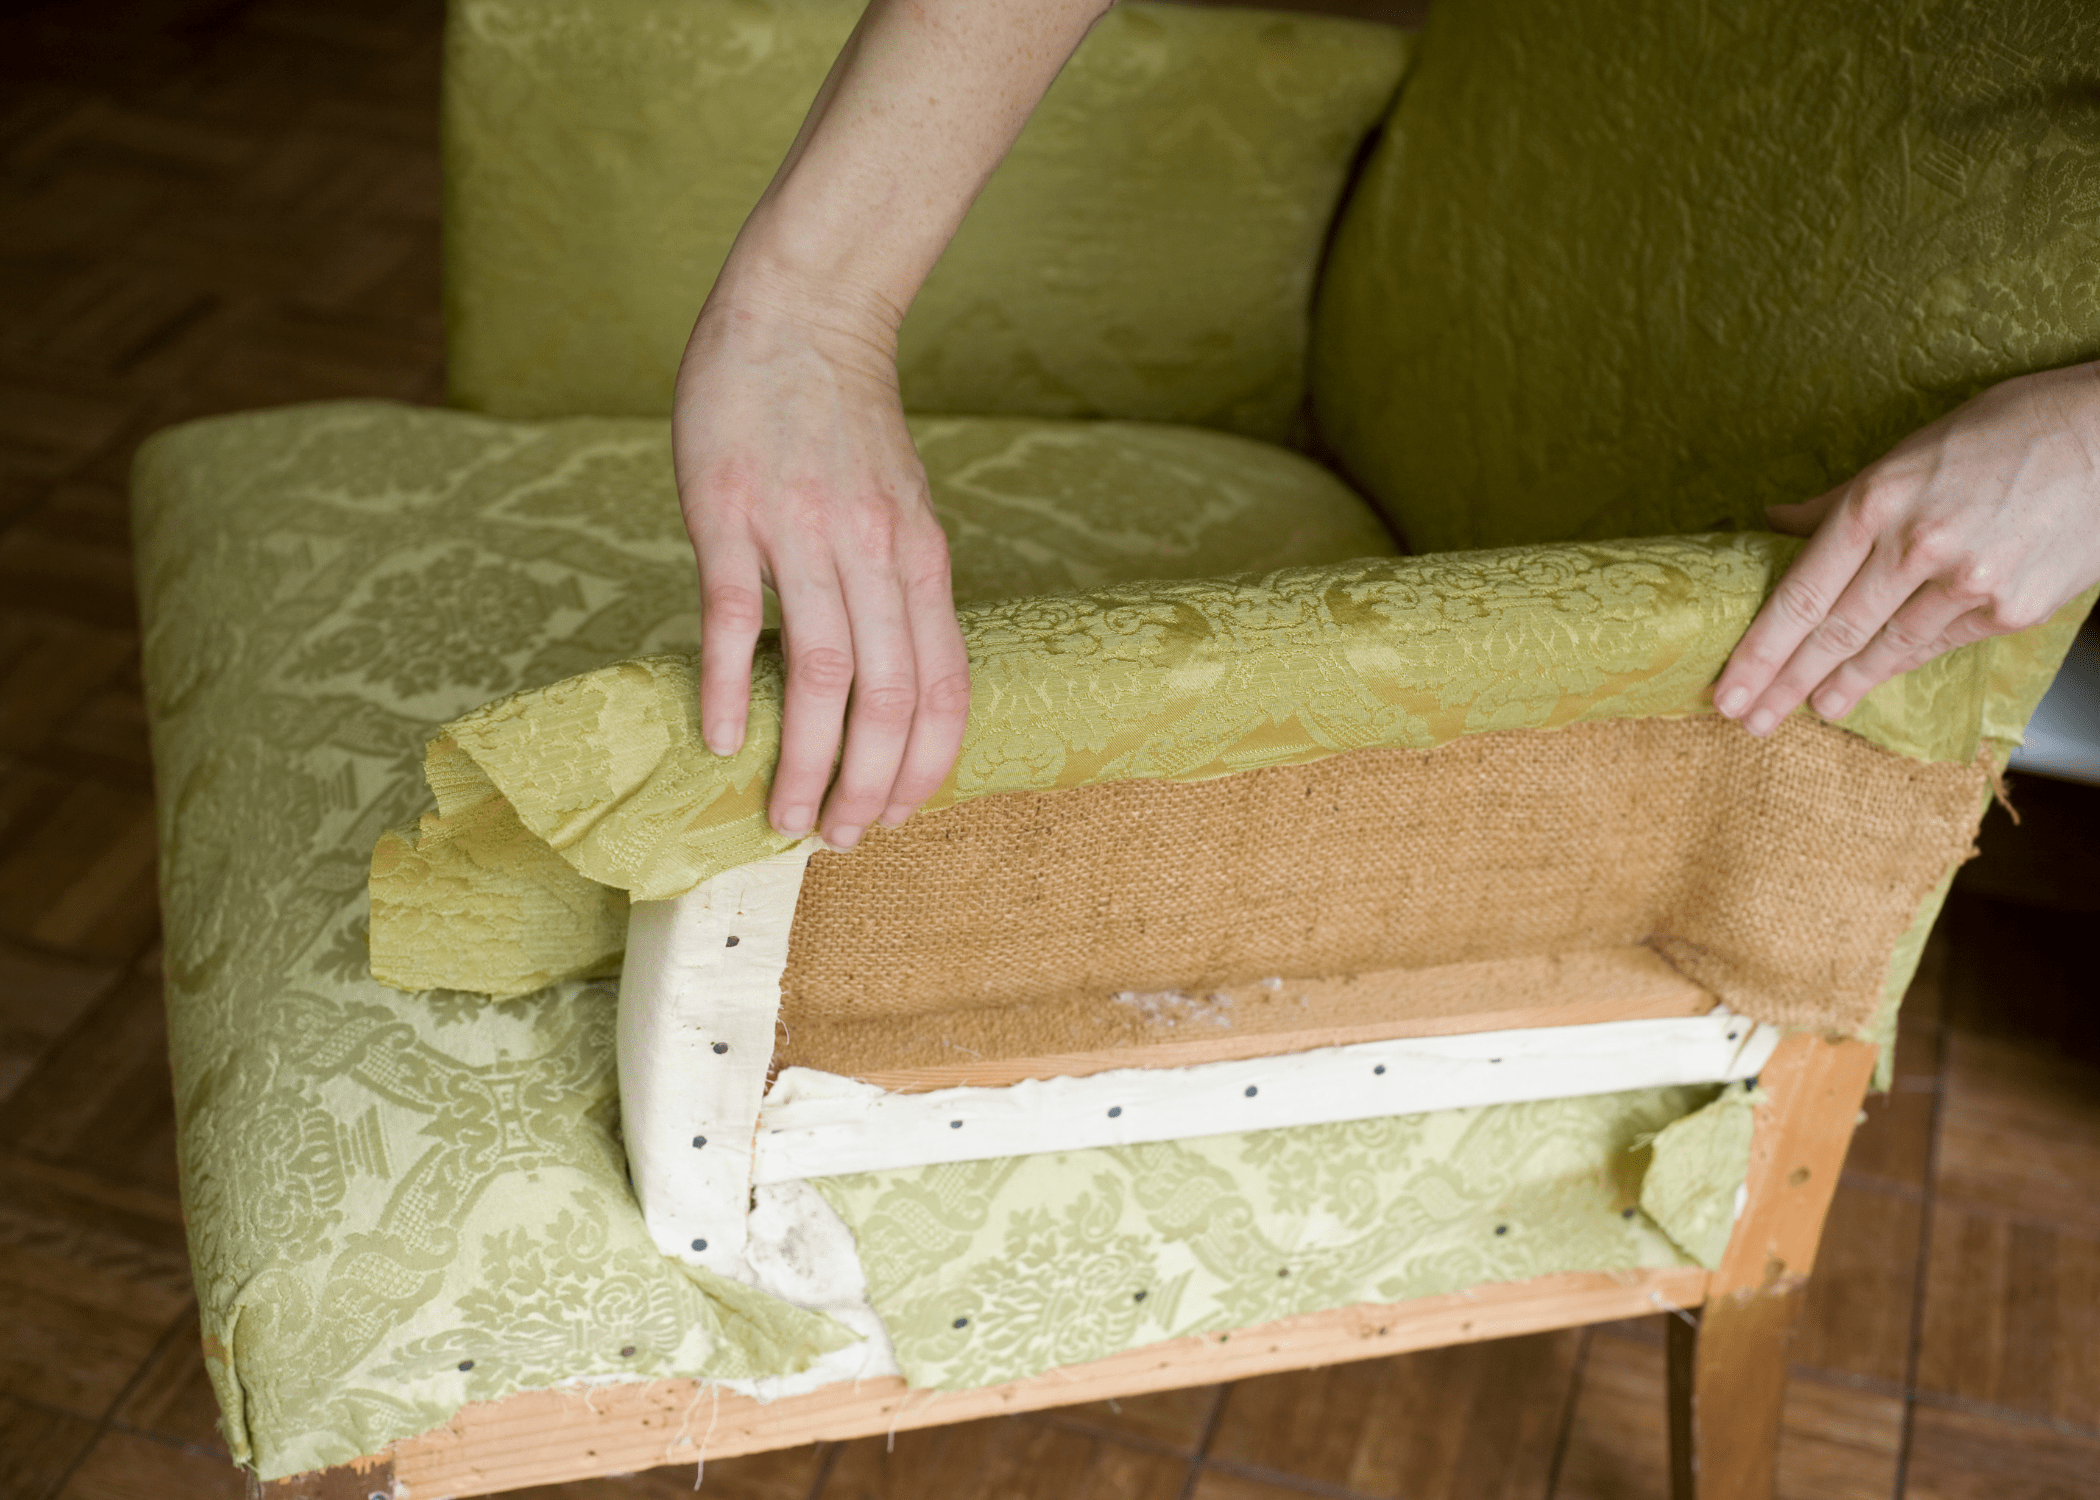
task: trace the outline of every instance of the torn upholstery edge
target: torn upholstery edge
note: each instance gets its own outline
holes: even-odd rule
[[[1988,671],[1977,757],[1989,777],[1990,793],[1979,814],[1995,799],[2017,820],[2006,786],[2005,772],[2012,753],[2022,743],[2027,726],[2100,596],[2099,585],[2074,598],[2038,627],[1981,643],[1988,648]],[[1974,851],[1951,864],[1939,882],[1921,897],[1912,922],[1891,952],[1877,1016],[1860,1037],[1878,1048],[1870,1089],[1883,1094],[1893,1088],[1895,1053],[1901,1006],[1922,962],[1924,951],[1960,866]]]
[[[1047,791],[1136,778],[1199,781],[1373,746],[1423,750],[1490,729],[1710,713],[1707,689],[1792,550],[1777,538],[1656,538],[1646,542],[1388,559],[1234,580],[1228,601],[1205,612],[1167,585],[973,607],[962,612],[973,655],[972,727],[956,770],[927,807],[1013,790]],[[778,743],[780,662],[763,651],[756,666],[750,728],[737,755],[717,758],[699,742],[692,663],[684,657],[640,658],[497,701],[450,724],[430,745],[425,768],[439,807],[415,829],[383,835],[371,871],[373,975],[401,989],[448,987],[515,996],[564,978],[615,972],[625,940],[626,899],[664,899],[786,846],[762,812]],[[2090,592],[2035,630],[1966,647],[1873,690],[1842,726],[1885,750],[1911,759],[1969,761],[2004,728],[2024,725],[2092,601]],[[1491,714],[1475,693],[1444,703],[1469,658],[1463,636],[1481,629],[1517,629],[1527,610],[1554,609],[1511,589],[1515,601],[1454,626],[1405,565],[1432,561],[1444,574],[1471,569],[1487,586],[1525,560],[1555,563],[1597,588],[1654,594],[1617,621],[1615,650],[1644,657],[1637,672],[1606,651],[1558,659],[1552,630]],[[1012,629],[1000,613],[1053,608],[1074,619],[1107,618],[1110,630],[1084,652],[1091,691],[1074,696],[1071,652]],[[1377,733],[1360,745],[1320,731],[1325,696],[1356,697],[1364,660],[1395,669],[1376,678],[1385,704]],[[1245,702],[1240,719],[1167,734],[1160,752],[1153,708],[1192,672],[1206,681],[1205,702]],[[1040,760],[1036,717],[1046,702],[1098,720],[1050,766]],[[1264,612],[1315,619],[1289,632],[1249,630],[1239,616]],[[1669,559],[1687,547],[1718,569],[1698,587]],[[1569,693],[1563,680],[1592,681],[1592,691]]]
[[[1677,1246],[1709,1271],[1718,1270],[1741,1212],[1755,1130],[1755,1108],[1766,1098],[1752,1077],[1729,1085],[1714,1101],[1661,1129],[1650,1142],[1651,1156],[1640,1185],[1639,1206]]]

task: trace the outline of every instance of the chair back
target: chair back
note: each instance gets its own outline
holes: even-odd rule
[[[1133,3],[1112,10],[1070,62],[932,274],[902,330],[899,366],[907,408],[920,412],[1118,417],[1205,425],[1271,439],[1287,437],[1302,410],[1313,276],[1353,157],[1392,99],[1408,40],[1393,28],[1327,17]],[[675,369],[696,312],[861,10],[859,0],[454,0],[448,32],[444,100],[446,306],[451,394],[455,404],[512,417],[668,413]]]
[[[2002,4],[1880,0],[1439,0],[1384,138],[1344,211],[1316,310],[1314,415],[1333,452],[1419,550],[1764,527],[1763,506],[1817,496],[1989,383],[2100,356],[2100,8],[2082,0]]]

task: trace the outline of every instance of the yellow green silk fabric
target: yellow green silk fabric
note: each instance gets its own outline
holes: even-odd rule
[[[161,435],[141,451],[134,486],[148,696],[158,781],[168,1009],[184,1198],[207,1360],[232,1452],[271,1477],[344,1460],[445,1421],[461,1404],[580,1376],[750,1374],[799,1366],[838,1338],[827,1322],[669,1262],[653,1246],[628,1187],[615,1125],[613,990],[569,983],[513,1006],[455,994],[404,995],[371,979],[365,939],[367,850],[380,831],[417,811],[421,746],[440,721],[502,691],[617,657],[690,618],[692,591],[675,528],[608,502],[640,445],[605,440],[604,424],[530,429],[364,402],[210,421]]]
[[[1755,1108],[1766,1099],[1756,1091],[1753,1083],[1727,1086],[1707,1107],[1671,1122],[1652,1138],[1652,1161],[1640,1182],[1639,1207],[1665,1228],[1674,1244],[1708,1269],[1718,1268],[1731,1238],[1738,1210],[1737,1196],[1746,1176],[1755,1130]]]
[[[2081,0],[1999,5],[1947,0],[1865,4],[1855,0],[1469,0],[1435,6],[1387,131],[1345,210],[1322,284],[1315,334],[1315,413],[1345,469],[1396,521],[1415,551],[1763,526],[1764,505],[1816,497],[1979,389],[2013,375],[2100,358],[2100,117],[2090,93],[2100,62],[2100,8]]]
[[[1289,434],[1303,399],[1312,282],[1351,161],[1400,79],[1408,37],[1388,27],[1325,17],[1128,2],[1109,12],[1067,65],[928,279],[901,331],[899,370],[909,411],[1127,418],[1198,424],[1279,440]],[[454,402],[498,415],[665,414],[684,339],[738,229],[770,179],[862,6],[847,0],[454,0],[446,48],[445,121],[448,360]]]
[[[456,0],[447,46],[447,310],[456,397],[510,416],[657,414],[530,423],[351,402],[186,425],[142,450],[135,485],[148,696],[159,785],[168,1001],[184,1192],[209,1367],[234,1452],[271,1478],[373,1451],[476,1402],[577,1377],[756,1375],[797,1369],[841,1337],[830,1322],[665,1260],[648,1240],[613,1136],[612,991],[579,978],[613,963],[628,891],[662,896],[777,845],[760,816],[778,730],[778,659],[762,656],[751,745],[726,762],[705,755],[693,728],[694,573],[672,493],[661,412],[690,317],[858,9],[848,0]],[[1989,379],[2100,353],[2099,117],[2081,102],[2100,22],[2066,0],[2020,8],[1919,5],[1470,3],[1439,6],[1423,64],[1342,227],[1320,305],[1314,386],[1325,433],[1419,547],[1499,549],[1407,559],[1335,478],[1284,453],[1215,433],[1003,419],[918,421],[979,678],[968,746],[944,798],[1135,776],[1203,777],[1374,744],[1425,745],[1477,730],[1703,710],[1703,692],[1793,545],[1753,534],[1763,502],[1814,494]],[[853,1222],[907,1367],[935,1384],[996,1377],[1224,1322],[1568,1266],[1673,1264],[1712,1253],[1741,1121],[1678,1090],[841,1180],[824,1188]],[[1052,94],[912,312],[901,353],[907,403],[921,410],[1142,417],[1282,438],[1304,390],[1305,306],[1348,161],[1402,71],[1404,40],[1351,22],[1134,4],[1112,12]],[[2015,741],[2089,597],[2044,628],[1960,652],[1873,695],[1847,725],[1898,754],[1961,760]]]
[[[1765,535],[1724,535],[1355,561],[1231,578],[1152,583],[963,607],[974,694],[961,758],[928,808],[982,795],[1148,778],[1196,780],[1371,747],[1428,748],[1474,732],[1710,711],[1706,690],[1797,544]],[[380,840],[372,862],[373,972],[392,983],[514,993],[617,964],[626,899],[664,899],[787,844],[765,821],[765,803],[778,747],[783,668],[770,649],[757,664],[746,744],[734,757],[715,757],[698,737],[696,660],[688,654],[638,658],[499,701],[447,724],[425,762],[437,812]],[[1970,761],[1985,747],[1984,724],[2026,722],[2090,597],[2022,640],[1978,643],[1875,690],[1844,722],[1872,742],[1914,758]],[[2036,669],[1999,675],[2016,705],[1993,700],[1993,670],[2001,648]]]
[[[340,1461],[445,1422],[461,1405],[577,1378],[753,1375],[793,1371],[842,1337],[828,1321],[679,1265],[654,1250],[628,1188],[616,1136],[612,987],[570,979],[506,1002],[446,989],[403,994],[368,973],[364,849],[418,807],[421,747],[443,721],[497,693],[691,637],[694,582],[657,421],[519,423],[355,401],[208,420],[161,434],[142,451],[134,482],[150,712],[160,786],[167,988],[185,1200],[209,1368],[234,1453],[270,1478]],[[1699,1102],[1679,1091],[1186,1143],[1118,1163],[1087,1154],[984,1165],[952,1212],[921,1173],[827,1187],[856,1228],[913,1369],[948,1382],[987,1356],[922,1342],[921,1240],[894,1237],[912,1202],[970,1241],[965,1282],[1000,1344],[990,1368],[1018,1373],[1186,1329],[1375,1297],[1444,1290],[1533,1267],[1682,1263],[1647,1219],[1625,1220],[1644,1165],[1633,1142]],[[1133,570],[1212,567],[1277,534],[1303,558],[1369,546],[1379,534],[1358,501],[1305,461],[1224,435],[957,419],[918,427],[950,532],[1013,512],[997,529],[1035,544],[957,569],[966,587],[1007,587],[1018,569]],[[1158,1226],[1159,1303],[1133,1322],[1120,1284],[1081,1284],[1101,1227],[1071,1208],[1105,1205],[1113,1192],[1126,1206],[1108,1242],[1118,1255]],[[1006,1244],[1058,1262],[1059,1318],[1033,1332],[984,1297]],[[1118,497],[1149,483],[1162,529],[1147,537]],[[1210,1200],[1201,1224],[1157,1191],[1177,1174]],[[1440,1249],[1375,1254],[1380,1236],[1417,1223]],[[1375,1181],[1295,1163],[1379,1159]],[[1259,1210],[1249,1235],[1223,1239],[1236,1201]],[[1304,1272],[1294,1283],[1266,1263],[1281,1250]],[[1244,1158],[1248,1182],[1219,1196]]]
[[[697,639],[696,588],[660,419],[524,423],[349,401],[198,422],[159,435],[143,449],[133,478],[148,691],[159,788],[168,1006],[185,1200],[209,1368],[234,1452],[270,1477],[336,1462],[442,1423],[462,1404],[578,1377],[737,1376],[793,1371],[841,1336],[829,1322],[664,1259],[647,1236],[614,1134],[613,989],[570,981],[503,1005],[449,990],[407,995],[370,977],[366,872],[374,840],[424,807],[423,747],[441,725],[498,695]],[[1310,562],[1390,545],[1362,502],[1308,461],[1224,434],[1004,419],[915,423],[965,591],[1064,586],[1125,576],[1244,567],[1271,547]],[[963,546],[970,531],[1000,534],[999,546]]]
[[[958,1389],[1002,1382],[1180,1336],[1221,1333],[1301,1313],[1433,1295],[1567,1271],[1628,1271],[1714,1263],[1672,1239],[1687,1226],[1707,1234],[1710,1204],[1726,1203],[1729,1224],[1749,1153],[1728,1146],[1749,1110],[1712,1101],[1720,1090],[1709,1086],[1658,1089],[827,1178],[813,1184],[856,1232],[872,1300],[910,1385]],[[1668,1187],[1651,1217],[1649,1182]]]

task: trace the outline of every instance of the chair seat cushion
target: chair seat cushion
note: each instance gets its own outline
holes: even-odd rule
[[[659,420],[575,420],[534,425],[359,401],[197,422],[161,435],[141,452],[134,489],[148,692],[160,802],[167,989],[185,1201],[208,1359],[234,1452],[274,1476],[346,1458],[443,1422],[463,1403],[575,1377],[769,1374],[798,1368],[843,1337],[829,1321],[660,1256],[629,1193],[614,1128],[613,988],[572,981],[510,1004],[458,993],[403,994],[370,978],[365,933],[367,862],[376,837],[426,806],[420,756],[435,726],[492,696],[696,638],[695,585]],[[939,421],[918,426],[966,592],[1245,568],[1267,555],[1319,562],[1391,545],[1345,487],[1293,455],[1217,434],[1025,421]]]

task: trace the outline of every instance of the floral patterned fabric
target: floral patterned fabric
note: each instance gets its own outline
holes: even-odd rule
[[[1652,1163],[1641,1183],[1639,1207],[1667,1229],[1673,1241],[1705,1266],[1717,1269],[1725,1253],[1739,1209],[1738,1198],[1755,1136],[1755,1107],[1766,1100],[1751,1083],[1730,1086],[1708,1106],[1665,1127],[1652,1140]]]
[[[1393,95],[1411,38],[1388,26],[1303,14],[1126,2],[1105,15],[1055,82],[918,295],[901,331],[899,371],[909,411],[1127,418],[1197,424],[1279,440],[1290,434],[1303,401],[1311,296],[1321,249],[1357,148]],[[454,0],[447,42],[445,120],[449,377],[455,402],[505,416],[669,413],[674,369],[695,315],[746,215],[772,176],[864,2],[848,0]]]
[[[1175,1336],[1222,1332],[1299,1313],[1364,1303],[1389,1302],[1566,1271],[1674,1267],[1699,1263],[1638,1207],[1654,1134],[1700,1120],[1716,1086],[1651,1090],[831,1178],[814,1184],[856,1231],[873,1301],[910,1383],[956,1389],[996,1383]],[[1704,1153],[1668,1166],[1682,1196],[1695,1184],[1730,1208],[1747,1162],[1747,1136],[1740,1151]]]
[[[461,1404],[574,1377],[749,1375],[798,1369],[843,1337],[834,1324],[659,1256],[626,1186],[614,1126],[610,988],[574,977],[512,1000],[387,988],[367,971],[368,852],[425,809],[424,743],[454,721],[456,748],[535,704],[589,732],[607,704],[655,724],[642,768],[581,757],[581,803],[533,809],[534,756],[499,732],[432,769],[455,809],[514,821],[556,883],[527,878],[501,899],[561,904],[599,949],[580,958],[565,930],[529,966],[589,970],[630,885],[665,892],[772,846],[758,818],[777,715],[777,662],[762,664],[751,752],[689,778],[695,599],[659,422],[515,423],[353,402],[188,425],[142,451],[136,488],[148,692],[159,781],[170,1025],[184,1189],[207,1353],[233,1450],[270,1477],[340,1460],[445,1421]],[[1342,454],[1427,547],[1755,526],[1761,502],[1811,493],[1989,378],[2092,354],[2092,120],[2071,86],[2094,29],[2063,0],[1984,34],[1985,7],[1727,4],[1682,35],[1648,4],[1511,18],[1488,0],[1438,8],[1426,85],[1411,88],[1342,232],[1321,315],[1320,413]],[[918,424],[950,534],[982,679],[970,752],[949,795],[1134,775],[1192,775],[1512,725],[1691,710],[1788,550],[1743,534],[1391,561],[1387,539],[1334,479],[1282,455],[1198,433]],[[1635,1134],[1664,1128],[1699,1101],[1687,1095],[1534,1105],[1518,1148],[1487,1111],[833,1182],[917,1378],[964,1383],[1237,1319],[1566,1266],[1682,1263],[1639,1211]],[[1345,22],[1127,5],[1104,22],[919,303],[902,350],[914,406],[1166,418],[1282,437],[1301,391],[1306,296],[1351,151],[1400,75],[1402,39]],[[690,313],[857,7],[616,0],[459,0],[447,43],[448,293],[457,394],[512,413],[661,412]],[[2016,738],[2083,607],[2041,630],[1959,653],[1872,696],[1847,725],[1899,754],[1963,759]],[[576,827],[633,794],[698,824],[625,866]],[[1783,218],[1811,241],[1770,236],[1765,188],[1803,184]]]
[[[927,807],[990,794],[1149,778],[1191,781],[1371,747],[1427,748],[1483,731],[1710,712],[1705,692],[1797,543],[1768,535],[1722,535],[1354,561],[1238,578],[1161,582],[983,604],[961,610],[974,681],[970,720],[958,766]],[[759,661],[745,746],[734,757],[715,757],[698,736],[696,664],[688,654],[638,658],[499,701],[447,724],[425,764],[438,811],[377,844],[372,869],[374,972],[391,983],[515,993],[615,963],[627,899],[668,899],[727,869],[786,847],[763,814],[778,743],[783,670],[776,650]],[[1844,725],[1884,748],[1921,759],[1972,762],[1986,741],[1985,724],[2024,723],[2091,598],[2028,634],[1955,651],[1870,693]],[[2027,673],[1997,673],[2001,653],[2029,664]]]
[[[521,422],[346,402],[198,423],[159,436],[141,454],[135,485],[149,700],[160,781],[168,989],[185,1192],[208,1356],[234,1448],[271,1476],[336,1461],[442,1422],[462,1403],[578,1376],[759,1374],[795,1369],[843,1335],[822,1319],[664,1260],[646,1237],[613,1137],[612,990],[572,979],[502,1004],[448,990],[409,995],[374,981],[367,967],[365,850],[427,803],[417,765],[426,739],[493,693],[555,683],[694,642],[694,582],[658,421]],[[1060,764],[1208,772],[1263,755],[1322,753],[1356,733],[1448,734],[1526,714],[1575,719],[1609,701],[1663,709],[1696,693],[1783,553],[1763,538],[1714,539],[1407,562],[1344,559],[1386,544],[1360,501],[1303,459],[1226,435],[1123,425],[946,418],[915,423],[965,595],[1057,586],[1088,590],[970,613],[993,708],[1065,681],[1081,733],[1057,755],[977,754],[984,782]],[[2001,694],[2037,693],[2063,643],[2043,631],[1933,680],[1970,745]],[[1214,1279],[1130,1325],[1140,1339],[1254,1304]],[[1316,567],[1174,593],[1170,583],[1117,594],[1118,579],[1229,572],[1267,557]],[[1000,1179],[1099,1215],[1110,1200],[1036,1163]],[[1390,1204],[1418,1203],[1467,1175],[1424,1147]],[[989,1286],[994,1246],[1049,1243],[990,1206],[970,1263]],[[1369,1210],[1334,1208],[1328,1219],[1275,1224],[1247,1246],[1312,1245]],[[867,1185],[869,1254],[888,1243],[902,1203]],[[1371,1295],[1405,1267],[1320,1279],[1333,1295]],[[1394,678],[1375,646],[1396,639],[1436,673]],[[928,1378],[958,1379],[974,1354],[927,1354]],[[931,1309],[940,1298],[903,1273],[882,1285]],[[1384,683],[1391,707],[1367,718],[1355,682]],[[1134,1177],[1115,1234],[1140,1234]],[[1188,1147],[1222,1173],[1236,1161],[1217,1144]],[[1018,1343],[1000,1358],[1023,1363],[1054,1351]],[[1180,732],[1149,737],[1141,709]]]
[[[159,787],[168,1002],[185,1202],[208,1358],[233,1450],[270,1477],[342,1460],[443,1422],[463,1403],[576,1377],[763,1374],[792,1371],[845,1336],[832,1323],[661,1257],[646,1234],[614,1135],[613,989],[571,981],[504,1004],[449,991],[407,995],[370,978],[365,930],[367,857],[377,835],[427,805],[418,762],[435,728],[491,696],[696,639],[695,573],[675,501],[663,422],[589,419],[535,425],[373,403],[333,403],[195,423],[160,435],[141,451],[134,486],[148,693]],[[1225,435],[1102,424],[940,419],[915,423],[966,593],[1243,567],[1276,548],[1297,561],[1328,560],[1390,545],[1359,500],[1305,460]]]

